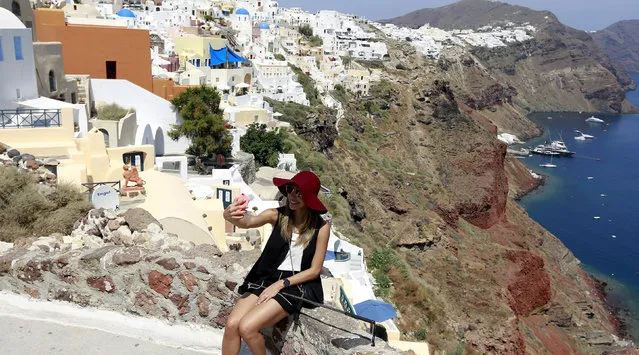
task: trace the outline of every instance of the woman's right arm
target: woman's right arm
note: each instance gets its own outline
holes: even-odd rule
[[[228,221],[237,227],[244,229],[254,228],[262,226],[268,223],[274,225],[277,223],[278,215],[277,209],[272,208],[264,211],[256,216],[247,216],[243,211],[242,205],[235,199],[232,204],[227,207],[223,213],[224,219]]]

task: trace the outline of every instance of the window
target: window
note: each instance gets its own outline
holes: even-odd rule
[[[197,60],[196,58],[196,65],[195,63],[196,67],[200,67],[200,63],[201,64],[199,57]]]
[[[52,93],[56,91],[57,89],[57,85],[55,75],[52,69],[49,73],[49,91]]]
[[[75,93],[71,93],[71,100],[72,104],[76,104],[77,102],[77,94]]]
[[[115,61],[106,61],[106,78],[109,79],[116,79],[117,77],[117,62]]]
[[[21,17],[21,9],[20,5],[17,0],[16,2],[15,0],[12,3],[12,13],[18,17]]]
[[[4,60],[3,55],[2,43],[2,39],[0,36],[0,62],[2,62]]]
[[[22,44],[21,37],[19,36],[14,36],[14,44],[15,56],[16,60],[22,60],[24,59],[22,49]]]

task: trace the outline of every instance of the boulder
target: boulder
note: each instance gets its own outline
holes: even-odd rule
[[[8,157],[14,159],[15,162],[15,157],[20,157],[20,152],[16,149],[12,149],[14,148],[7,150],[6,154],[7,154]]]
[[[21,160],[26,161],[32,160],[35,161],[35,157],[33,155],[26,153],[21,155]]]
[[[142,231],[148,228],[150,224],[154,223],[161,227],[161,223],[154,218],[149,212],[141,208],[134,208],[126,211],[122,216],[125,220],[128,225],[130,230],[134,232],[137,231]]]
[[[12,148],[10,147],[9,146],[5,144],[0,142],[0,154],[4,154],[6,152],[10,149]]]

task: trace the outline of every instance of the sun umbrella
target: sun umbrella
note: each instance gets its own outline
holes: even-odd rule
[[[381,301],[373,299],[370,299],[354,305],[355,310],[357,315],[371,319],[377,322],[382,322],[389,319],[393,318],[397,316],[397,314],[394,308],[391,304]]]

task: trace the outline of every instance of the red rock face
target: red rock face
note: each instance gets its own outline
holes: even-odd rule
[[[550,279],[544,268],[544,260],[540,257],[533,254],[527,251],[508,251],[504,257],[514,263],[517,270],[510,279],[508,284],[509,298],[508,296],[509,305],[516,315],[521,316],[528,316],[536,308],[544,305],[551,299],[551,290]]]

